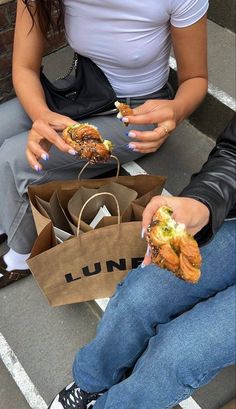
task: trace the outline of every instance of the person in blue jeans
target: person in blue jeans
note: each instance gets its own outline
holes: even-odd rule
[[[197,285],[182,281],[171,273],[151,264],[148,251],[141,266],[131,271],[117,289],[110,301],[99,325],[95,339],[77,353],[73,365],[74,382],[62,390],[55,398],[48,408],[52,409],[148,409],[166,409],[174,406],[191,395],[198,388],[210,381],[222,368],[234,364],[236,359],[236,174],[236,114],[230,123],[220,136],[207,161],[199,172],[193,176],[188,186],[181,192],[180,197],[154,197],[145,209],[143,216],[143,229],[145,230],[157,208],[164,204],[171,206],[177,221],[184,222],[189,232],[193,233],[201,246],[202,260],[202,276]]]

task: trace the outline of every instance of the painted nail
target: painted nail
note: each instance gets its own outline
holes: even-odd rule
[[[127,136],[132,137],[136,137],[136,134],[134,132],[130,131],[131,132],[128,132]]]
[[[145,261],[143,261],[140,266],[141,268],[145,268],[146,266],[144,262]]]
[[[131,148],[131,150],[135,151],[136,147],[133,143],[129,143],[128,146],[130,150]]]
[[[145,235],[146,229],[144,228],[142,228],[141,235],[142,240],[143,239]]]
[[[127,117],[123,117],[122,120],[122,122],[127,123],[129,122],[129,119]]]
[[[77,151],[74,150],[74,149],[70,149],[69,148],[68,153],[75,156],[76,154],[77,156]]]
[[[49,155],[45,153],[44,152],[41,156],[42,159],[45,160],[45,161],[49,159]]]
[[[38,172],[40,172],[42,170],[40,166],[38,165],[34,165],[35,170]]]
[[[147,246],[146,255],[149,256],[150,256],[151,252],[151,249],[149,245]]]

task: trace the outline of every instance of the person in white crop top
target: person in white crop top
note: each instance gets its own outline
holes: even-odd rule
[[[47,105],[40,79],[40,68],[49,29],[55,30],[64,28],[69,45],[77,52],[91,59],[104,71],[116,93],[119,100],[130,103],[134,110],[134,115],[122,119],[129,125],[126,129],[114,114],[92,117],[84,120],[98,127],[104,138],[111,140],[115,146],[114,153],[122,163],[137,159],[145,154],[157,151],[177,125],[191,114],[205,97],[207,90],[206,14],[209,0],[149,0],[145,1],[131,0],[120,2],[116,0],[55,0],[51,2],[44,0],[17,0],[17,7],[13,59],[13,83],[18,98],[1,105],[0,110],[0,243],[7,238],[10,250],[5,256],[0,258],[1,271],[0,278],[0,288],[28,275],[29,271],[26,262],[36,237],[36,233],[27,195],[27,185],[35,183],[42,183],[57,179],[75,179],[84,162],[74,157],[76,153],[61,138],[58,132],[75,122],[70,118],[52,111]],[[172,45],[177,64],[179,87],[174,99],[171,99],[171,91],[167,84],[169,73],[169,58]],[[86,177],[94,177],[114,167],[114,163],[98,164],[88,169]],[[65,69],[63,60],[61,62],[61,72]],[[56,7],[57,12],[52,10],[52,4]]]

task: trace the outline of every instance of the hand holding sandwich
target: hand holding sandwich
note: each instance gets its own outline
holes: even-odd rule
[[[202,203],[197,200],[190,198],[179,197],[159,196],[154,196],[146,207],[143,213],[143,220],[142,225],[144,233],[152,220],[154,215],[158,209],[162,206],[166,206],[170,207],[173,211],[173,217],[177,223],[183,223],[186,227],[187,232],[194,235],[203,228],[207,224],[209,220],[210,214],[208,207]],[[144,259],[144,265],[150,264],[151,260],[151,256],[147,253]]]

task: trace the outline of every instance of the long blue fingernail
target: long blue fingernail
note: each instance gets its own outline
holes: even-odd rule
[[[133,143],[129,143],[128,145],[129,149],[133,150],[133,152],[136,148],[136,147]]]
[[[42,170],[40,166],[36,165],[34,165],[34,167],[37,172],[41,172],[41,170]]]
[[[146,255],[149,256],[150,256],[151,252],[151,249],[149,245],[147,246]]]
[[[145,234],[146,230],[145,228],[142,228],[141,235],[142,240],[143,239]]]
[[[74,150],[74,149],[70,149],[69,148],[68,153],[75,156],[76,154],[77,156],[77,151]]]
[[[49,155],[47,153],[43,153],[41,156],[42,159],[46,161],[47,160],[49,159]]]
[[[146,266],[144,262],[145,261],[143,261],[140,266],[141,268],[145,268]]]
[[[125,144],[125,147],[131,150],[134,150],[131,148],[130,147],[128,143],[126,146]]]
[[[134,132],[130,131],[129,133],[128,131],[128,136],[133,138],[137,136],[136,135]]]
[[[123,117],[121,118],[122,122],[127,123],[129,122],[129,119],[127,117]]]

